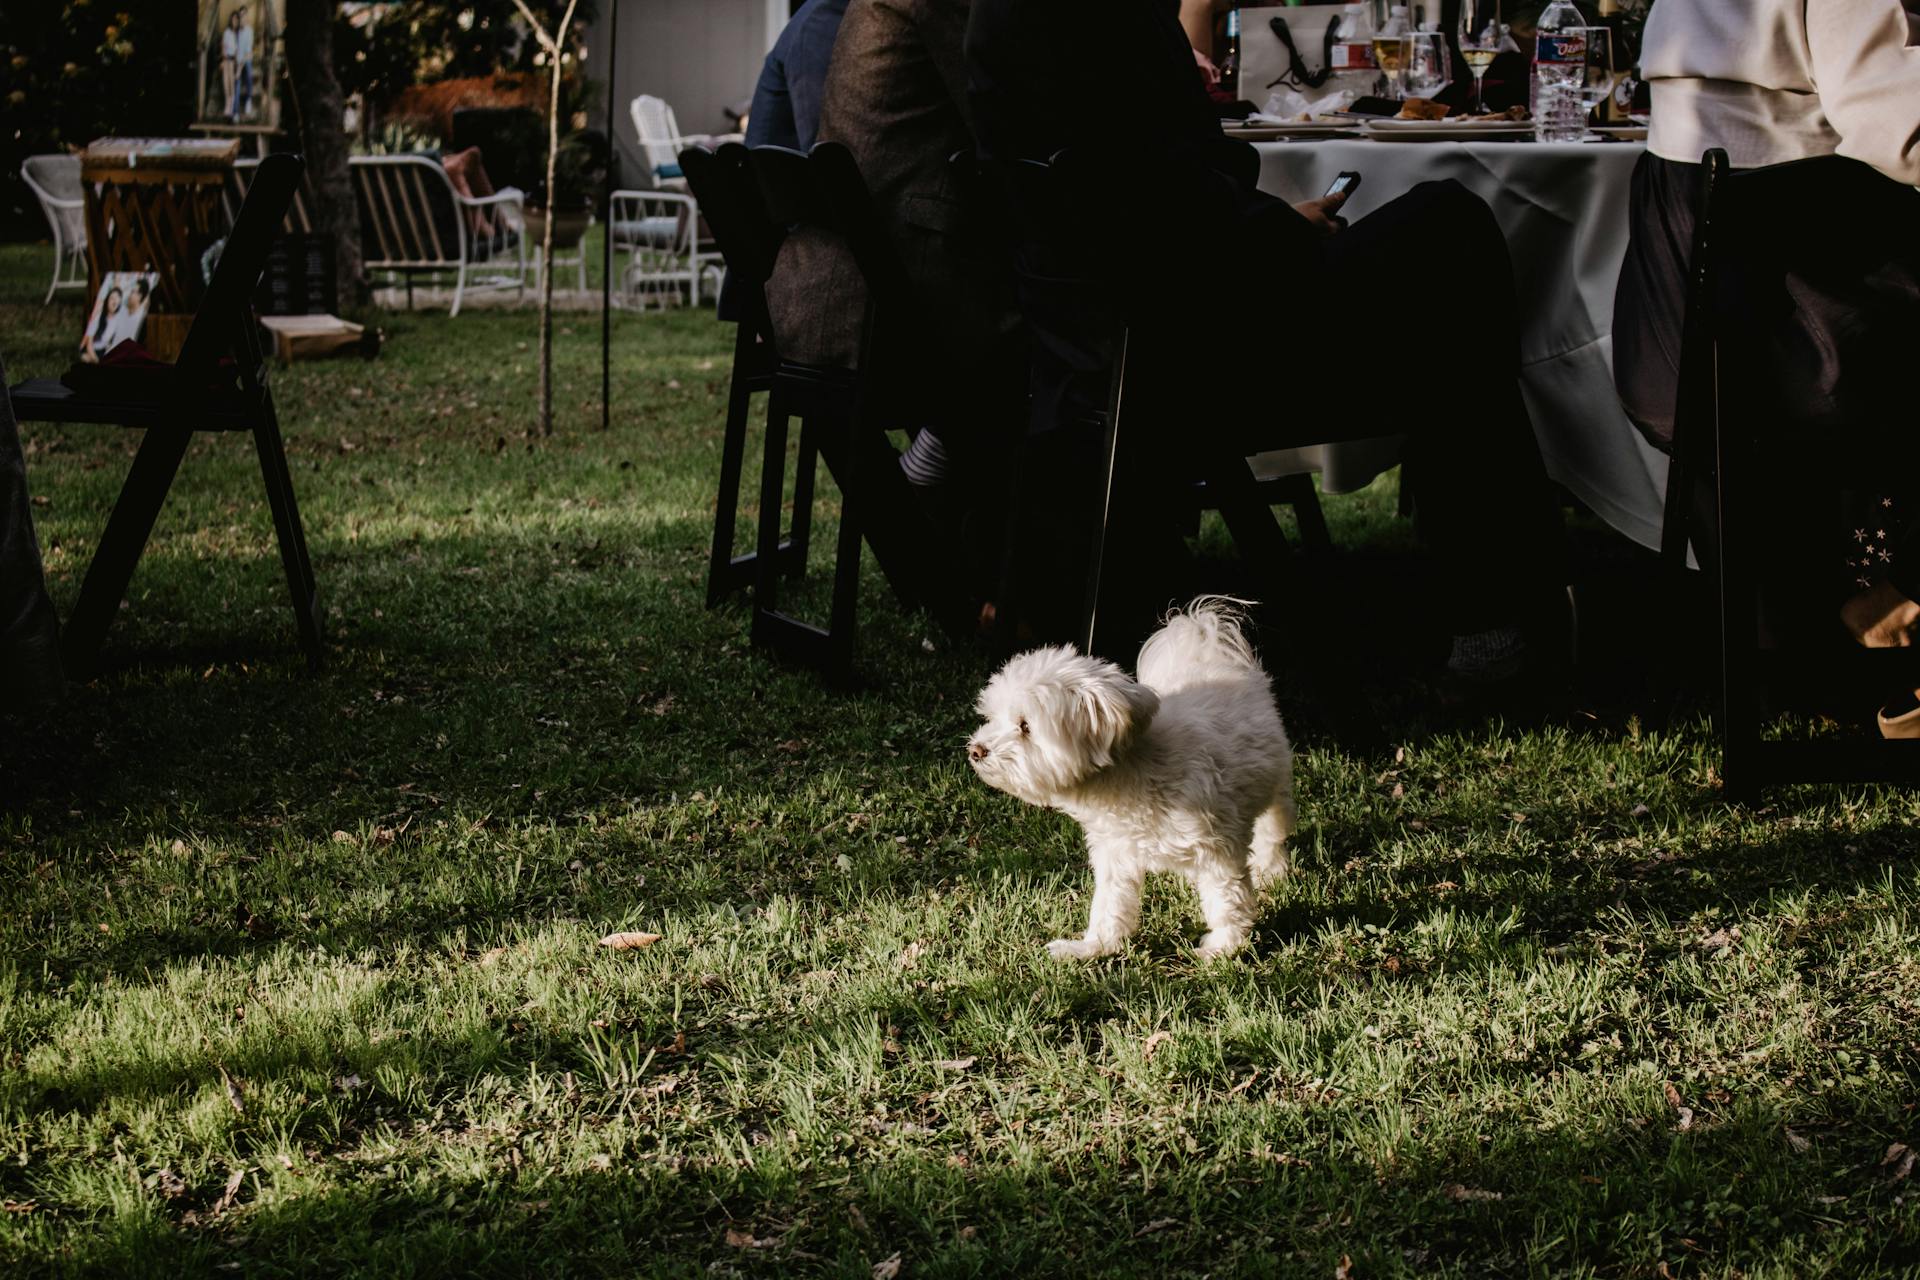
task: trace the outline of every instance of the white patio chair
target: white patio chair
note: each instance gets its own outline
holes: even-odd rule
[[[641,309],[678,302],[683,285],[691,305],[699,305],[702,280],[710,275],[717,278],[720,270],[718,254],[710,250],[703,252],[699,243],[699,215],[694,198],[677,192],[622,190],[611,195],[611,216],[608,231],[616,251],[628,255],[619,279],[623,304]]]
[[[68,155],[41,155],[27,158],[22,167],[22,177],[38,200],[52,232],[55,257],[52,280],[43,305],[51,301],[57,291],[64,288],[86,289],[88,278],[85,262],[86,238],[80,158]]]
[[[674,109],[660,97],[642,94],[630,102],[630,114],[650,171],[649,177],[655,186],[663,190],[684,192],[687,188],[679,163],[679,153],[689,145],[712,145],[712,139],[707,135],[681,136]]]

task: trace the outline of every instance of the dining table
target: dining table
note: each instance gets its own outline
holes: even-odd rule
[[[1668,461],[1630,423],[1613,389],[1611,328],[1615,287],[1627,243],[1630,182],[1645,145],[1638,141],[1539,142],[1512,138],[1400,141],[1349,132],[1328,136],[1257,141],[1261,189],[1294,204],[1320,196],[1343,170],[1361,173],[1362,184],[1340,212],[1354,222],[1421,182],[1454,179],[1486,200],[1506,235],[1512,259],[1520,336],[1520,383],[1548,474],[1610,526],[1645,547],[1659,547]],[[1261,455],[1255,469],[1265,474],[1318,470],[1329,493],[1358,489],[1398,462],[1398,438],[1386,437]],[[1461,281],[1472,299],[1473,266],[1436,242],[1422,263],[1409,263],[1407,297],[1380,300],[1382,316],[1419,318],[1423,302],[1413,286],[1422,281]],[[1473,324],[1469,309],[1431,322]],[[1407,406],[1381,404],[1382,418],[1407,412]],[[1444,285],[1435,296],[1456,292]]]

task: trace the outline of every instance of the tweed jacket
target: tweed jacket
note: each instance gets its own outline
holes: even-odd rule
[[[1007,292],[998,282],[1005,276],[981,253],[948,163],[952,153],[974,148],[966,96],[965,38],[969,0],[852,0],[840,29],[821,107],[820,140],[847,145],[861,170],[914,292],[936,367],[960,369],[1015,323]],[[858,274],[843,247],[809,234],[795,234],[784,244],[767,294],[781,351],[799,359],[851,364],[855,362],[865,299]]]

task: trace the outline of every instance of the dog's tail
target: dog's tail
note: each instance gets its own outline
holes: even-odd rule
[[[1225,596],[1212,595],[1195,598],[1185,609],[1170,612],[1160,630],[1147,639],[1137,659],[1138,680],[1162,695],[1228,675],[1265,674],[1244,632],[1245,615],[1242,608],[1252,603]]]

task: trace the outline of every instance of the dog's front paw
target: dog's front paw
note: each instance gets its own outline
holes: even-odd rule
[[[1113,953],[1119,948],[1084,938],[1055,939],[1047,944],[1049,955],[1058,961],[1090,959]]]
[[[1206,961],[1232,954],[1245,946],[1250,936],[1246,931],[1231,929],[1219,929],[1208,932],[1193,950],[1193,954],[1197,960]]]

